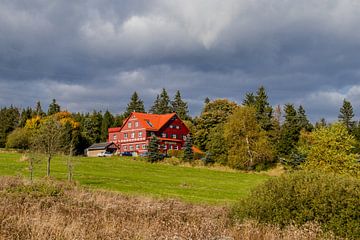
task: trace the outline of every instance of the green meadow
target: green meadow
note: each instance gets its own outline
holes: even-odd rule
[[[176,166],[159,163],[153,164],[129,157],[94,158],[82,157],[72,157],[74,180],[81,185],[86,187],[120,192],[131,195],[139,195],[150,196],[158,198],[175,198],[191,202],[217,204],[225,204],[232,203],[243,197],[247,196],[252,188],[269,178],[269,176],[253,173],[247,173],[216,170],[208,168],[201,168],[182,166]],[[28,162],[21,160],[22,154],[4,152],[0,154],[0,175],[5,176],[19,176],[29,178]],[[67,180],[67,157],[57,156],[51,160],[51,176],[58,180]],[[34,157],[40,161],[34,165],[34,172],[35,178],[40,178],[45,176],[46,172],[46,162],[45,157],[36,156]]]

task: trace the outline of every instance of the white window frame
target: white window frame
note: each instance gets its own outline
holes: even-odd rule
[[[128,122],[127,126],[129,127],[127,128],[132,128],[132,122]]]
[[[124,133],[124,139],[127,139],[128,137],[128,133]]]
[[[130,138],[133,139],[135,138],[135,132],[131,132]]]
[[[140,149],[140,144],[136,144],[136,145],[135,149],[138,150]]]
[[[173,129],[171,128],[175,127],[173,125],[169,125],[169,128]]]
[[[113,140],[117,140],[117,134],[114,134],[113,136]]]
[[[134,150],[134,146],[132,145],[130,145],[129,148],[130,151],[133,151]]]
[[[127,149],[127,145],[124,145],[124,151],[128,150]]]
[[[144,133],[140,131],[139,133],[138,131],[138,137],[141,138],[143,134]]]
[[[135,123],[135,127],[138,127],[139,126],[139,122],[137,120]]]
[[[176,139],[177,139],[177,135],[175,134],[171,134],[171,138]]]
[[[166,133],[162,133],[161,135],[163,138],[167,138],[167,134]]]
[[[176,125],[176,127],[175,125],[176,129],[180,129],[180,126]]]
[[[146,144],[142,144],[142,149],[146,150],[144,149],[146,149]]]

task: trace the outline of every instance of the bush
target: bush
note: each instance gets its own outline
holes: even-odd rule
[[[19,128],[17,129],[16,129],[7,136],[6,148],[26,149],[29,149],[30,143],[30,139],[31,135],[29,130],[24,128]]]
[[[358,179],[331,174],[302,171],[293,173],[269,180],[255,189],[248,198],[243,200],[233,208],[234,217],[240,219],[250,218],[265,223],[277,224],[282,227],[295,223],[295,224],[302,225],[308,222],[316,222],[326,231],[332,231],[337,235],[342,237],[353,238],[360,236],[359,220],[360,218],[360,180]]]
[[[184,152],[183,150],[168,150],[167,153],[168,156],[171,157],[179,158],[183,158]]]

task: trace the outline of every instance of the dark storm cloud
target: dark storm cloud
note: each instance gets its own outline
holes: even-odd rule
[[[14,104],[24,106],[33,105],[38,98],[47,104],[54,97],[66,108],[72,111],[88,111],[94,109],[109,109],[115,112],[123,111],[131,92],[137,90],[149,107],[158,92],[164,87],[172,94],[179,88],[190,105],[192,114],[200,112],[204,97],[225,97],[240,102],[247,91],[255,91],[260,84],[266,87],[273,105],[289,103],[302,104],[314,121],[323,116],[334,120],[344,97],[352,101],[356,111],[360,113],[360,57],[360,33],[357,29],[360,19],[360,2],[348,0],[292,1],[264,0],[255,1],[245,0],[206,0],[188,1],[184,0],[122,1],[27,1],[1,0],[0,8],[0,105]]]

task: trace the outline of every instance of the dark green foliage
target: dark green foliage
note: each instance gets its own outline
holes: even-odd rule
[[[298,124],[300,129],[303,129],[307,131],[311,131],[313,128],[312,124],[311,124],[307,118],[305,111],[305,109],[300,105],[297,112]]]
[[[165,88],[163,88],[161,94],[159,95],[157,95],[157,97],[155,101],[153,106],[151,107],[150,112],[156,114],[161,114],[172,113],[173,111],[173,110],[170,104],[170,99],[168,94]]]
[[[101,142],[106,142],[108,139],[108,128],[109,128],[113,125],[114,121],[114,118],[112,114],[107,110],[104,115],[102,119],[101,130]]]
[[[204,103],[205,105],[211,102],[210,101],[210,100],[207,96],[204,101]]]
[[[19,124],[18,126],[20,127],[24,127],[26,123],[27,120],[32,118],[34,114],[33,110],[29,107],[26,107],[28,108],[22,110],[20,117]]]
[[[11,106],[9,108],[5,107],[0,109],[0,148],[1,148],[5,147],[6,141],[7,136],[18,126],[20,118],[20,114],[18,108]]]
[[[51,115],[52,115],[56,113],[60,112],[60,106],[61,105],[57,104],[56,99],[53,99],[51,104],[49,105],[48,109],[48,113],[46,114]]]
[[[326,127],[327,126],[327,122],[326,122],[325,118],[321,118],[320,121],[316,122],[315,125],[316,130],[317,128]]]
[[[285,116],[285,121],[281,129],[281,134],[277,148],[278,153],[283,156],[287,156],[291,154],[295,149],[297,143],[299,139],[300,133],[301,127],[300,129],[297,113],[293,105],[291,104],[286,104],[284,108]]]
[[[194,153],[192,147],[193,146],[192,142],[192,138],[190,134],[188,134],[185,141],[184,148],[184,160],[190,162],[194,160]]]
[[[46,115],[44,111],[42,109],[40,101],[39,100],[36,104],[35,110],[34,111],[34,115],[40,116],[42,117]]]
[[[241,201],[234,209],[234,216],[241,219],[251,218],[263,223],[278,224],[282,227],[295,223],[301,225],[307,222],[318,222],[325,231],[333,231],[336,235],[352,239],[357,239],[360,235],[359,221],[360,217],[360,179],[350,178],[329,174],[301,171],[297,172],[268,180],[265,184],[261,185],[254,190],[249,197]]]
[[[256,110],[256,117],[258,122],[263,130],[268,131],[272,129],[272,108],[269,103],[268,101],[268,97],[266,93],[265,88],[262,86],[258,89],[257,94],[254,98],[255,98],[254,106]]]
[[[181,95],[179,90],[178,89],[175,95],[174,99],[171,103],[173,111],[177,113],[177,115],[183,120],[187,120],[191,118],[188,115],[188,107],[187,103],[182,100]]]
[[[145,109],[143,101],[140,99],[136,91],[135,91],[132,96],[129,103],[128,104],[126,110],[124,114],[124,117],[127,118],[133,112],[145,112]]]
[[[291,152],[291,154],[286,158],[281,158],[281,162],[287,169],[294,170],[299,170],[302,163],[303,164],[305,162],[306,158],[307,157],[303,154],[297,151],[293,151],[295,152]]]
[[[345,99],[344,98],[342,107],[340,109],[340,113],[338,117],[340,122],[341,121],[344,124],[350,133],[353,131],[355,125],[355,121],[353,119],[354,115],[353,108],[350,102]]]
[[[253,106],[254,108],[255,104],[255,97],[253,93],[246,93],[245,97],[242,104],[245,106]]]
[[[196,131],[194,137],[194,144],[202,150],[206,150],[206,146],[209,140],[210,140],[209,136],[211,129],[212,129],[221,123],[225,123],[230,115],[232,114],[234,110],[238,107],[237,104],[226,99],[217,99],[205,105],[204,109],[200,116],[194,120]]]
[[[209,139],[207,143],[206,148],[208,151],[208,158],[210,158],[219,163],[225,165],[227,164],[228,151],[228,147],[224,137],[224,133],[223,124],[218,124],[217,126],[210,130]]]
[[[81,130],[82,134],[87,140],[90,144],[96,143],[101,141],[101,130],[102,120],[102,116],[101,112],[93,111],[93,112],[90,116],[88,113],[85,117],[83,122],[81,126]]]
[[[161,155],[159,149],[159,140],[155,135],[151,137],[150,140],[148,148],[148,161],[154,163],[152,162],[157,162],[157,161],[161,160]]]

